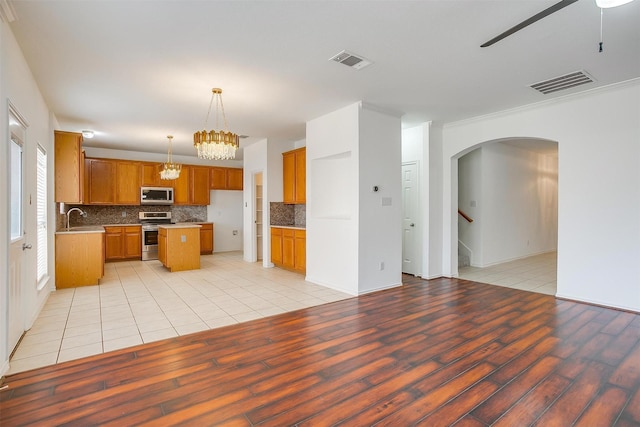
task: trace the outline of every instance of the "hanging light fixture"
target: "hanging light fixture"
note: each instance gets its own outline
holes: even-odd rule
[[[173,136],[169,134],[167,137],[169,141],[168,150],[167,161],[163,165],[163,169],[160,173],[160,178],[163,180],[173,180],[178,178],[180,174],[181,170],[181,165],[173,162],[172,155],[172,142]]]
[[[194,133],[194,146],[197,150],[198,158],[214,160],[221,160],[234,159],[237,150],[239,146],[239,138],[237,134],[228,131],[227,122],[222,99],[222,89],[218,88],[212,88],[212,96],[205,122],[205,130]],[[216,128],[219,129],[219,115],[221,110],[224,126],[224,130],[215,130],[207,131],[206,129],[214,98],[216,101]]]

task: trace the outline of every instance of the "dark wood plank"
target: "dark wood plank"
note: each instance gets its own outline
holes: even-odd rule
[[[225,425],[236,426],[329,425],[450,425],[474,427],[492,425],[609,425],[630,426],[640,424],[640,315],[564,300],[550,296],[454,279],[425,280],[403,275],[405,286],[293,312],[108,353],[8,376],[9,388],[0,393],[0,425]]]

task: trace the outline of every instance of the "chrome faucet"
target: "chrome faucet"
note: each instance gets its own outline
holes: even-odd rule
[[[67,227],[65,228],[69,229],[70,227],[70,213],[74,211],[78,211],[82,217],[86,217],[87,215],[87,213],[79,208],[75,207],[70,209],[66,212],[67,218]]]

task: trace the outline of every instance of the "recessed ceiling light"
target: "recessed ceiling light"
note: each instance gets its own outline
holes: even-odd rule
[[[94,136],[94,132],[90,130],[83,130],[82,133],[83,137],[89,139],[93,138]]]

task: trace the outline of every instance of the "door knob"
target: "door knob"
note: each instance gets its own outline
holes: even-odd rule
[[[415,225],[416,224],[412,223],[411,222],[410,227],[414,227]]]
[[[22,245],[22,249],[23,251],[27,249],[31,249],[33,245],[24,243]]]

